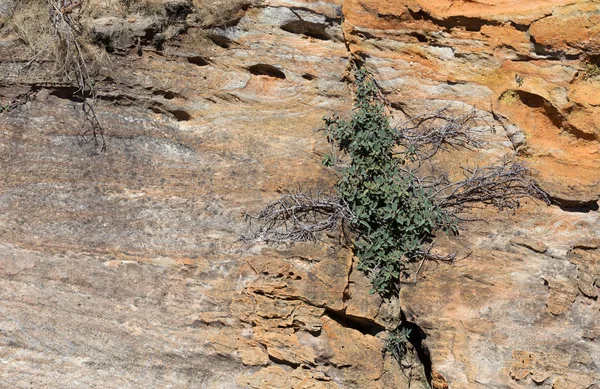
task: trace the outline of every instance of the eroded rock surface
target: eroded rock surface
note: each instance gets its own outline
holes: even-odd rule
[[[21,41],[8,31],[0,42],[0,69],[6,76],[0,87],[0,126],[0,381],[6,387],[225,388],[403,388],[426,387],[418,373],[426,375],[434,388],[592,388],[600,382],[600,305],[600,217],[596,208],[600,192],[598,79],[593,70],[600,57],[597,1],[486,1],[482,2],[345,0],[335,1],[270,0],[227,9],[227,20],[220,23],[201,13],[192,12],[189,2],[156,2],[161,10],[155,15],[125,15],[113,2],[101,3],[86,22],[98,44],[112,53],[110,66],[96,79],[94,112],[106,132],[106,154],[80,139],[84,117],[72,85],[48,78],[48,63],[14,72],[30,59]],[[560,206],[528,202],[514,215],[483,210],[477,215],[489,222],[465,225],[459,238],[439,238],[439,249],[459,253],[456,264],[424,264],[418,283],[404,285],[400,302],[405,317],[426,335],[420,351],[425,366],[407,374],[384,351],[386,328],[393,328],[400,319],[399,305],[370,294],[368,280],[355,270],[351,254],[332,241],[288,247],[270,247],[238,240],[248,231],[243,212],[255,212],[286,189],[329,189],[337,177],[320,164],[326,145],[320,132],[322,116],[349,110],[353,97],[347,80],[350,57],[362,62],[374,73],[389,100],[395,121],[446,107],[456,111],[476,109],[484,142],[480,150],[448,153],[439,160],[459,177],[461,165],[473,166],[513,152],[536,169],[538,182]]]

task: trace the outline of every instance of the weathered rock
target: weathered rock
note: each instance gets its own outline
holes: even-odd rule
[[[2,103],[19,102],[0,117],[1,178],[0,183],[0,278],[4,313],[0,319],[3,380],[13,385],[91,387],[101,382],[104,387],[307,388],[407,387],[407,380],[395,361],[382,355],[385,343],[381,324],[364,333],[346,325],[346,310],[368,323],[378,323],[380,300],[366,288],[351,290],[357,302],[346,297],[353,255],[333,243],[271,248],[240,242],[247,229],[243,211],[255,212],[287,188],[327,189],[336,179],[320,165],[326,142],[312,131],[321,126],[323,115],[349,108],[352,99],[345,81],[347,52],[341,37],[339,10],[334,4],[325,14],[303,9],[298,14],[313,25],[288,25],[297,18],[289,8],[253,8],[237,25],[220,32],[236,47],[229,50],[207,39],[203,31],[189,30],[176,45],[165,44],[165,57],[156,53],[149,40],[163,29],[162,21],[135,15],[124,19],[107,11],[89,22],[97,40],[120,49],[142,44],[136,54],[113,58],[111,76],[97,80],[94,112],[104,130],[107,152],[99,154],[92,144],[80,142],[82,110],[71,86],[52,81],[41,68],[10,76],[14,86],[1,88]],[[13,41],[2,62],[22,60]],[[362,273],[354,273],[353,284],[369,286]],[[322,26],[328,40],[311,37]]]
[[[238,241],[249,230],[242,214],[256,212],[287,189],[329,189],[338,177],[319,164],[327,148],[319,129],[322,116],[349,110],[353,98],[347,82],[349,57],[365,64],[379,79],[396,121],[446,107],[456,112],[475,109],[484,143],[480,150],[442,154],[439,161],[455,178],[462,175],[461,165],[473,166],[516,151],[535,171],[539,183],[564,209],[523,201],[524,209],[511,216],[484,208],[476,215],[489,223],[463,224],[460,237],[437,239],[436,253],[459,253],[457,263],[424,263],[418,283],[404,285],[400,301],[405,317],[427,337],[413,347],[421,355],[433,388],[588,388],[598,383],[600,257],[598,253],[600,174],[597,78],[587,76],[586,65],[598,60],[597,3],[571,0],[470,2],[349,0],[343,1],[274,0],[223,4],[217,13],[192,12],[189,1],[151,1],[157,19],[149,18],[149,11],[129,15],[123,5],[96,4],[94,17],[82,21],[99,42],[121,50],[111,58],[111,70],[96,78],[94,112],[104,129],[108,152],[99,154],[92,144],[79,142],[84,117],[72,83],[48,77],[52,69],[43,61],[25,70],[19,66],[31,60],[19,40],[7,32],[0,43],[0,69],[6,82],[0,86],[0,103],[12,109],[0,113],[0,298],[3,303],[0,318],[0,374],[9,386],[138,388],[187,387],[222,388],[408,388],[408,379],[395,362],[385,353],[385,329],[395,328],[401,319],[398,303],[369,294],[369,281],[356,269],[351,253],[332,241],[288,247],[268,247]],[[162,51],[156,51],[156,36],[166,40]]]
[[[525,247],[535,252],[540,253],[544,253],[547,251],[547,247],[544,243],[522,237],[515,237],[509,241],[514,245]]]
[[[0,4],[0,26],[4,24],[4,18],[8,17],[15,3],[15,1],[10,0],[6,0],[1,3]]]
[[[592,338],[597,337],[592,329],[598,326],[598,301],[587,295],[598,271],[599,258],[593,250],[570,250],[571,246],[583,239],[580,235],[584,231],[593,235],[591,231],[580,230],[583,221],[597,220],[599,215],[546,213],[542,220],[534,216],[544,210],[538,209],[499,221],[494,225],[469,226],[470,235],[472,254],[466,259],[459,261],[456,267],[430,265],[423,273],[427,276],[414,286],[403,290],[401,303],[410,320],[421,326],[428,336],[424,342],[431,355],[433,368],[449,382],[449,387],[462,388],[475,387],[475,383],[492,387],[501,387],[502,383],[519,387],[533,387],[537,384],[550,385],[556,380],[586,387],[600,378],[594,363],[600,351]],[[510,247],[513,231],[505,229],[509,224],[536,241],[547,242],[546,256],[523,251],[516,253]],[[542,226],[556,226],[550,230]],[[585,270],[581,269],[582,264],[589,267]]]

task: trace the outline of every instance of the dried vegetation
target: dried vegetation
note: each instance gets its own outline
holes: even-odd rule
[[[351,235],[352,245],[359,259],[358,269],[362,270],[371,278],[373,290],[384,296],[397,295],[403,279],[409,278],[416,265],[427,259],[442,260],[453,260],[454,255],[438,256],[430,252],[435,235],[439,231],[456,235],[460,220],[473,220],[470,210],[487,205],[501,209],[513,210],[520,206],[520,200],[527,197],[548,201],[546,196],[530,177],[530,171],[524,164],[507,156],[489,165],[463,169],[464,180],[450,181],[448,173],[435,167],[434,158],[440,152],[464,148],[475,150],[482,144],[480,127],[475,124],[481,120],[474,111],[458,114],[443,110],[415,117],[395,128],[390,126],[384,103],[378,85],[366,71],[358,70],[356,74],[356,103],[348,119],[336,116],[325,118],[325,131],[333,152],[324,159],[324,163],[337,169],[341,176],[333,195],[302,193],[287,195],[269,205],[253,219],[259,224],[251,238],[280,243],[289,243],[318,239],[318,233],[344,228],[344,236]]]
[[[0,23],[2,35],[15,37],[21,42],[15,60],[6,74],[2,74],[2,82],[9,83],[26,79],[31,75],[37,75],[34,82],[57,83],[75,86],[72,100],[81,102],[85,119],[80,135],[85,142],[91,142],[98,148],[105,150],[104,132],[94,112],[94,103],[96,96],[95,80],[110,70],[111,53],[118,51],[124,55],[137,46],[137,53],[141,55],[144,45],[153,50],[163,50],[166,41],[180,34],[191,26],[207,28],[226,27],[236,23],[247,8],[256,1],[252,0],[208,0],[202,1],[178,0],[24,0],[14,3],[8,10],[4,23]]]

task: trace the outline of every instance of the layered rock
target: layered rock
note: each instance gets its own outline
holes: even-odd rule
[[[57,387],[362,388],[420,387],[424,374],[434,388],[526,387],[587,388],[598,383],[600,257],[597,203],[600,193],[598,106],[594,65],[598,65],[598,5],[591,1],[450,2],[350,0],[334,1],[272,0],[228,8],[223,22],[174,2],[160,2],[154,20],[142,12],[131,16],[111,2],[97,3],[96,13],[84,22],[98,44],[112,52],[110,65],[96,78],[94,111],[105,132],[107,151],[103,153],[79,137],[88,127],[73,85],[48,77],[49,62],[23,69],[30,58],[27,50],[9,30],[0,43],[0,66],[7,82],[0,87],[0,102],[11,109],[0,113],[0,277],[2,302],[0,320],[2,380],[9,386]],[[438,238],[439,249],[460,254],[456,264],[424,264],[417,284],[405,284],[400,298],[404,319],[425,336],[418,351],[425,366],[404,371],[385,351],[385,329],[396,327],[401,317],[398,306],[369,293],[368,279],[353,269],[353,256],[334,241],[275,248],[239,241],[249,228],[243,213],[253,213],[288,189],[328,190],[337,178],[319,163],[327,149],[320,129],[322,116],[349,110],[353,99],[347,78],[350,58],[371,68],[388,98],[395,121],[447,107],[455,111],[476,110],[484,144],[480,150],[444,154],[438,163],[460,177],[460,165],[473,166],[513,152],[537,170],[537,181],[559,205],[548,206],[527,201],[515,216],[482,209],[478,215],[489,223],[464,224],[459,238]]]
[[[460,241],[446,244],[446,249],[465,254],[455,266],[430,264],[417,285],[404,287],[400,301],[408,319],[421,326],[428,337],[424,342],[432,357],[432,383],[435,388],[520,387],[586,388],[597,384],[600,349],[592,329],[598,327],[597,278],[598,254],[593,247],[598,236],[597,200],[600,189],[598,170],[598,130],[595,94],[589,92],[600,82],[593,74],[598,56],[598,32],[596,20],[600,10],[595,2],[477,2],[473,3],[402,1],[395,2],[355,1],[346,3],[344,29],[351,51],[377,74],[392,106],[409,116],[446,107],[457,107],[457,100],[480,111],[494,133],[512,141],[508,145],[490,137],[483,151],[449,159],[447,167],[457,158],[465,165],[482,163],[492,156],[514,151],[536,170],[538,183],[565,210],[576,210],[584,213],[566,213],[558,208],[528,204],[527,210],[512,217],[500,217],[492,213],[480,214],[490,225],[467,225]]]
[[[403,1],[385,2],[356,0],[345,3],[346,22],[344,26],[350,49],[376,71],[392,103],[401,108],[426,101],[425,109],[432,110],[457,100],[493,113],[503,127],[517,125],[528,140],[519,150],[539,172],[539,182],[552,197],[566,206],[571,206],[595,203],[599,199],[598,151],[597,95],[590,92],[598,86],[599,78],[588,78],[586,66],[596,67],[599,53],[598,6],[596,2],[551,1],[547,2],[523,1],[478,2],[472,3]]]
[[[290,388],[407,387],[407,379],[391,356],[384,355],[385,327],[398,320],[379,308],[382,300],[369,293],[368,280],[352,270],[352,254],[331,242],[318,245],[273,248],[239,241],[248,229],[243,213],[253,213],[288,188],[328,189],[336,178],[321,165],[325,141],[313,131],[320,128],[324,114],[347,109],[353,101],[345,78],[348,54],[341,35],[339,5],[333,4],[317,10],[299,10],[277,5],[249,9],[233,27],[195,28],[192,14],[184,27],[188,28],[158,52],[155,37],[169,27],[159,18],[150,24],[144,15],[126,20],[106,12],[88,21],[93,38],[115,53],[103,78],[96,78],[93,112],[104,131],[107,152],[101,152],[79,135],[91,128],[82,111],[81,100],[73,86],[50,79],[43,64],[19,73],[9,71],[27,61],[27,50],[10,34],[2,43],[3,66],[12,84],[2,87],[2,102],[10,108],[1,116],[2,178],[0,182],[0,265],[2,288],[2,381],[11,386],[55,387],[174,388]]]

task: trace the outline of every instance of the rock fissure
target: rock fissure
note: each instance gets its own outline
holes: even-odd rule
[[[289,361],[291,360],[281,359],[277,358],[272,355],[269,354],[268,358],[273,364],[287,366],[292,367],[290,368],[295,369],[301,366],[303,365],[300,363]],[[263,346],[267,347],[264,343]]]
[[[451,30],[455,28],[465,28],[466,31],[471,31],[476,32],[481,31],[482,26],[500,26],[502,23],[498,21],[475,17],[459,16],[450,16],[446,18],[437,18],[423,10],[414,11],[409,9],[409,13],[414,20],[424,20],[432,22],[434,24],[444,28],[447,30]]]
[[[424,331],[419,325],[414,322],[408,321],[403,311],[401,313],[401,322],[400,327],[408,331],[407,341],[411,344],[415,354],[422,365],[424,370],[425,378],[430,386],[432,382],[432,363],[430,351],[423,342],[428,337]]]
[[[347,314],[345,310],[341,311],[336,311],[329,308],[325,307],[324,315],[328,317],[344,327],[356,330],[363,334],[368,335],[375,336],[381,332],[385,331],[385,327],[371,319],[351,315]]]

